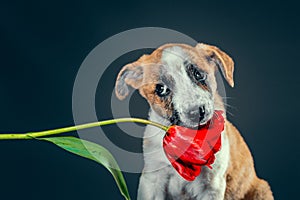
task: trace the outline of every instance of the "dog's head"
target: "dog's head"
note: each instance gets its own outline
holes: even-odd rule
[[[203,44],[199,44],[194,47],[182,44],[167,44],[158,48],[151,55],[144,55],[136,61],[123,67],[117,78],[116,85],[116,94],[119,99],[124,99],[129,93],[129,86],[138,90],[143,97],[147,99],[152,109],[158,114],[169,121],[173,124],[178,124],[189,127],[196,127],[200,124],[204,124],[213,116],[215,108],[223,109],[222,99],[217,92],[217,85],[215,75],[216,70],[219,68],[230,86],[234,85],[233,77],[234,65],[233,60],[225,53],[218,48],[214,46]]]

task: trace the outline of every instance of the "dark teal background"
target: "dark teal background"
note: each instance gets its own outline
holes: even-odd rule
[[[83,60],[94,47],[107,38],[122,31],[129,29],[147,26],[165,27],[182,32],[201,42],[217,45],[230,54],[236,62],[235,81],[235,88],[227,88],[227,96],[233,97],[227,102],[236,108],[228,110],[234,115],[229,115],[229,119],[238,127],[248,144],[253,154],[258,175],[269,181],[276,199],[296,199],[299,192],[299,98],[300,72],[299,57],[299,6],[294,1],[176,1],[123,1],[119,2],[81,1],[1,1],[0,6],[0,119],[0,133],[42,130],[65,126],[73,124],[72,113],[72,90],[76,74]],[[112,177],[103,167],[92,162],[67,153],[50,144],[37,141],[0,141],[0,199],[60,200],[65,199],[81,200],[122,199]],[[98,112],[109,117],[111,112],[107,109],[116,74],[123,65],[139,57],[145,51],[139,51],[123,56],[112,64],[101,81],[96,99]],[[113,141],[133,151],[140,151],[142,141],[121,138],[122,132],[113,127],[105,129],[110,133]],[[136,107],[131,106],[131,112],[136,115],[146,116],[148,106],[137,94],[133,100]],[[135,200],[139,174],[125,174],[131,196]]]

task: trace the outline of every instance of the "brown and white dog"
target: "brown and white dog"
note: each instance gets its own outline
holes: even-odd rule
[[[228,55],[215,46],[199,44],[194,47],[183,44],[167,44],[158,48],[150,55],[144,55],[136,61],[123,67],[117,78],[116,85],[116,94],[119,99],[124,99],[129,93],[129,86],[139,90],[140,94],[150,103],[149,119],[165,125],[176,124],[188,127],[196,127],[200,124],[204,124],[212,117],[215,110],[226,110],[222,98],[218,93],[215,73],[219,68],[230,86],[234,86],[233,76],[234,62]],[[246,144],[238,131],[229,121],[225,120],[225,128],[222,134],[222,148],[217,154],[212,170],[204,166],[200,175],[192,182],[184,180],[173,168],[164,154],[162,143],[165,132],[153,126],[147,126],[144,135],[143,149],[145,163],[138,190],[138,199],[145,200],[177,199],[181,200],[186,199],[234,200],[241,199],[268,200],[274,198],[267,182],[257,177],[254,167],[252,156]]]

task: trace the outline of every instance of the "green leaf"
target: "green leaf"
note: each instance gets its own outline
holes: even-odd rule
[[[103,165],[113,176],[118,186],[121,193],[125,198],[126,200],[130,200],[129,192],[128,191],[125,180],[116,161],[108,150],[101,146],[95,143],[73,137],[67,136],[69,137],[61,137],[41,138],[37,138],[37,139],[51,142],[60,147],[72,153],[80,156],[97,162]]]

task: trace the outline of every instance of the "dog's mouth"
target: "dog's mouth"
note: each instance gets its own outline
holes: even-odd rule
[[[170,119],[171,124],[174,125],[182,126],[191,129],[198,130],[210,123],[212,117],[206,119],[202,117],[202,119],[199,115],[199,119],[190,119],[186,121],[181,120],[181,119],[178,112],[175,110],[173,113],[173,114]]]
[[[199,130],[202,129],[202,128],[207,126],[207,124],[209,124],[211,120],[210,118],[209,120],[202,122],[198,122],[198,124],[192,124],[182,123],[177,125],[183,126],[187,128],[195,130]]]

